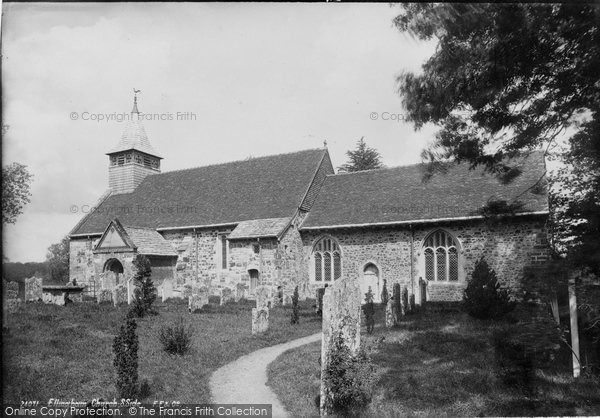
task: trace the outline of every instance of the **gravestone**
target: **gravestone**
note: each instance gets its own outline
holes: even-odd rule
[[[191,295],[188,300],[188,307],[190,314],[198,310],[203,308],[204,306],[209,304],[209,294],[210,292],[208,288],[203,286],[204,287],[193,287],[191,291]]]
[[[394,311],[394,302],[393,298],[389,298],[387,303],[385,307],[385,325],[388,329],[389,328],[393,326],[397,324],[396,323]]]
[[[270,308],[272,303],[272,292],[271,287],[267,286],[258,286],[255,291],[256,303],[256,308],[260,309],[265,308]]]
[[[100,290],[97,294],[97,302],[98,304],[105,303],[112,303],[113,299],[112,291],[111,291],[107,289],[102,289],[104,290]]]
[[[269,307],[264,307],[262,308],[252,308],[252,334],[262,333],[267,331],[269,327]]]
[[[242,283],[238,283],[236,286],[235,293],[235,298],[236,302],[238,302],[242,299],[247,299],[248,295],[248,287],[247,285]]]
[[[410,310],[412,313],[415,309],[415,296],[416,295],[412,294],[410,296],[410,300],[409,304],[410,306]]]
[[[286,306],[292,304],[292,296],[288,295],[284,295],[283,300],[283,306]]]
[[[353,355],[357,354],[360,346],[361,302],[362,297],[361,290],[357,282],[353,280],[339,279],[326,289],[323,299],[322,315],[321,377],[330,364],[331,348],[335,339],[341,337],[343,342]],[[322,415],[327,415],[331,408],[331,388],[327,386],[327,382],[321,378],[320,408]]]
[[[115,307],[116,306],[128,303],[128,300],[127,287],[123,285],[119,285],[114,288],[112,292],[113,303]]]
[[[7,281],[6,284],[6,299],[8,300],[12,300],[10,299],[16,300],[18,297],[19,289],[19,285],[17,282],[11,281]]]
[[[42,299],[42,278],[33,276],[35,277],[27,278],[25,280],[25,301],[38,301]]]
[[[229,302],[235,301],[235,297],[234,293],[232,289],[228,287],[225,287],[220,289],[220,305],[223,305]]]
[[[164,280],[161,286],[161,294],[162,298],[161,299],[163,303],[168,299],[172,297],[173,291],[173,284],[171,280],[165,279],[167,280]]]
[[[189,284],[185,284],[183,287],[182,296],[185,298],[190,298],[188,297],[192,295],[192,286]]]
[[[65,306],[67,302],[66,293],[67,292],[55,290],[48,290],[43,292],[42,301],[48,304],[53,304],[61,306]]]
[[[402,300],[401,309],[402,307],[401,314],[402,316],[406,315],[409,310],[409,302],[408,289],[404,288],[402,295],[401,302]]]
[[[315,295],[316,301],[316,313],[320,313],[322,312],[323,304],[323,299],[325,291],[326,288],[318,288]]]

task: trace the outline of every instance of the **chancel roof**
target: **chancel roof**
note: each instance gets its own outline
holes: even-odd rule
[[[466,164],[446,163],[443,170],[426,180],[424,175],[426,166],[422,164],[327,176],[319,196],[300,229],[317,229],[401,223],[413,223],[481,216],[483,208],[488,207],[491,202],[504,202],[512,208],[516,214],[535,213],[547,213],[548,205],[546,183],[544,178],[545,168],[543,153],[536,151],[526,156],[517,157],[507,162],[521,172],[509,183],[502,182],[495,176],[484,172],[482,168],[472,169]]]

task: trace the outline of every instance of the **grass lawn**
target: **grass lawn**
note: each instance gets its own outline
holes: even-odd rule
[[[93,303],[73,304],[66,307],[36,303],[29,303],[20,307],[16,313],[9,315],[9,330],[3,333],[3,402],[26,400],[46,401],[50,398],[73,399],[80,401],[96,398],[113,399],[116,395],[112,344],[128,308],[124,306],[115,309],[112,305],[98,305]],[[313,301],[300,302],[300,325],[290,326],[291,306],[273,308],[271,312],[269,331],[261,335],[251,336],[251,312],[254,302],[226,305],[222,307],[211,305],[205,312],[188,314],[187,304],[176,303],[156,304],[160,315],[138,320],[139,353],[139,372],[140,382],[145,379],[149,382],[152,394],[148,399],[197,403],[210,402],[209,377],[213,370],[243,355],[258,349],[318,332],[321,328],[321,319],[314,314]],[[163,325],[176,323],[180,316],[193,332],[192,351],[183,356],[168,355],[163,351],[158,339],[159,330]]]
[[[442,313],[424,312],[406,317],[401,325],[391,330],[379,326],[371,336],[363,335],[363,342],[372,347],[371,356],[375,366],[375,384],[373,388],[373,400],[361,416],[499,416],[600,415],[600,380],[584,378],[575,381],[571,378],[569,353],[552,363],[551,367],[536,371],[532,394],[528,395],[514,386],[506,386],[495,374],[495,352],[490,338],[497,323],[473,319],[462,313]],[[320,355],[320,342],[292,350],[281,355],[269,368],[269,384],[289,411],[295,416],[319,416],[315,405],[315,398],[319,391]]]

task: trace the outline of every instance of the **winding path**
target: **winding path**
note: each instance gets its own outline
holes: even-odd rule
[[[277,418],[289,416],[283,406],[267,385],[267,366],[285,351],[307,344],[321,340],[321,332],[274,346],[264,348],[243,356],[232,362],[216,370],[210,378],[210,386],[212,397],[212,402],[224,404],[238,404],[242,403],[265,404],[272,404],[272,416]]]

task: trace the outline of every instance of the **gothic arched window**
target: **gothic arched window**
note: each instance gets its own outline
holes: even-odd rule
[[[314,280],[318,282],[330,282],[341,277],[341,273],[342,269],[341,264],[341,251],[336,241],[328,237],[324,237],[317,242],[313,248],[312,263],[314,274]]]
[[[437,230],[427,236],[424,242],[425,274],[425,278],[429,281],[458,281],[458,241],[451,235],[443,230]]]

